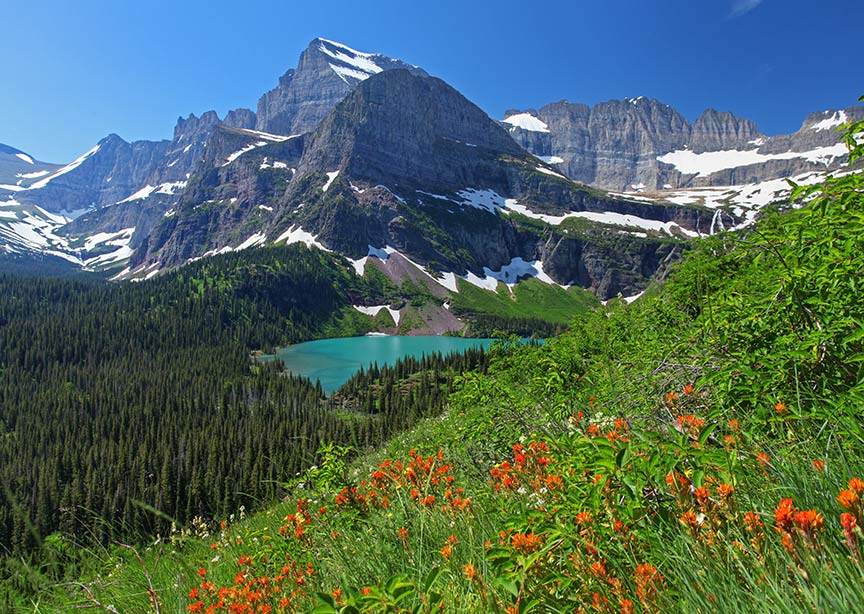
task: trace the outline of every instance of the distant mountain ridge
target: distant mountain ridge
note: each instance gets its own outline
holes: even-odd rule
[[[639,98],[609,101],[592,106],[564,101],[544,106],[540,110],[508,111],[503,120],[515,140],[532,153],[555,164],[570,178],[600,188],[619,191],[668,189],[753,183],[807,172],[835,169],[845,160],[845,149],[832,129],[845,122],[864,118],[864,107],[812,113],[805,118],[799,131],[792,134],[769,137],[759,132],[754,122],[712,109],[704,111],[693,124],[671,107],[653,99]]]

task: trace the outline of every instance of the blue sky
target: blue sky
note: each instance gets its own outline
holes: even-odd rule
[[[0,93],[0,140],[46,161],[67,162],[113,131],[127,140],[170,138],[177,116],[214,109],[221,114],[240,105],[255,109],[259,95],[273,87],[313,37],[334,39],[362,51],[379,52],[416,64],[450,83],[496,119],[507,109],[536,107],[563,99],[591,104],[609,99],[645,95],[674,106],[692,121],[705,108],[712,107],[755,120],[762,131],[771,134],[795,131],[809,111],[852,106],[864,91],[861,42],[864,3],[859,0],[633,0],[525,2],[411,1],[207,1],[43,0],[37,3],[10,1],[0,10],[3,89]]]

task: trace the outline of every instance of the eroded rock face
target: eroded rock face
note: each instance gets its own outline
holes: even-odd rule
[[[396,68],[406,69],[419,74],[426,74],[421,69],[378,54],[369,54],[357,51],[338,43],[319,38],[312,41],[300,58],[297,68],[287,71],[280,79],[277,87],[263,95],[259,101],[257,113],[257,129],[274,134],[289,135],[301,134],[314,130],[336,105],[355,88],[357,84],[374,74]]]
[[[834,156],[822,149],[837,145],[837,135],[832,129],[844,121],[864,118],[864,107],[854,107],[840,111],[827,111],[808,115],[798,133],[768,137],[759,132],[754,122],[725,112],[708,109],[692,125],[674,109],[655,100],[641,98],[601,103],[593,107],[567,102],[552,103],[536,111],[508,111],[503,122],[513,138],[530,152],[557,166],[570,178],[601,188],[618,191],[651,190],[670,188],[727,185],[731,183],[758,182],[814,171],[834,170],[843,164],[845,157],[839,149]],[[537,119],[538,124],[523,116]]]

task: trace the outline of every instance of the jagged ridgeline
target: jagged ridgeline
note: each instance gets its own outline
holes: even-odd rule
[[[363,373],[339,398],[326,399],[317,385],[252,360],[250,351],[320,337],[363,332],[370,319],[345,306],[355,297],[382,298],[334,256],[295,245],[223,255],[197,262],[142,284],[106,284],[89,281],[26,279],[0,275],[0,484],[0,541],[6,554],[36,553],[45,537],[58,530],[82,542],[140,538],[167,531],[171,518],[182,526],[195,517],[224,518],[245,506],[248,510],[281,494],[281,485],[313,461],[321,439],[359,448],[377,444],[419,418],[440,411],[456,373],[484,367],[482,350],[449,359],[433,356]]]

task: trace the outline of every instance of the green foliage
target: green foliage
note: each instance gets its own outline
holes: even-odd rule
[[[490,318],[498,318],[499,323],[509,320],[521,321],[521,328],[527,328],[528,320],[541,320],[554,324],[568,324],[575,316],[583,314],[599,305],[599,301],[587,291],[580,288],[571,288],[566,290],[556,285],[546,284],[535,279],[526,279],[517,284],[512,291],[501,282],[494,293],[465,282],[459,282],[459,293],[454,295],[452,309],[455,313],[472,321],[476,320],[481,328]],[[519,332],[511,325],[498,325],[494,322],[484,326],[483,330],[495,327]]]

